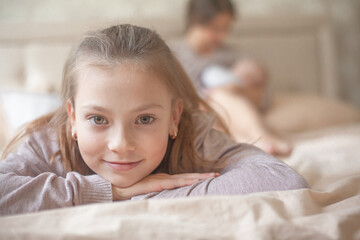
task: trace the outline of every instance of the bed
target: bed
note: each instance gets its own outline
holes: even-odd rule
[[[269,110],[265,116],[266,122],[273,130],[291,139],[295,145],[291,156],[280,159],[292,167],[308,181],[312,189],[266,192],[235,196],[222,196],[130,201],[80,206],[21,215],[0,217],[0,239],[360,239],[360,111],[337,99],[339,91],[334,71],[335,59],[330,27],[325,18],[307,18],[298,19],[248,19],[239,24],[229,41],[238,50],[254,56],[268,65],[272,81],[271,90],[274,96]],[[89,27],[89,23],[67,26],[0,26],[0,30],[10,33],[0,36],[0,61],[8,66],[3,72],[2,89],[0,96],[0,113],[3,123],[8,122],[14,124],[1,131],[3,142],[7,141],[18,126],[11,120],[24,117],[23,104],[48,103],[42,108],[32,112],[33,117],[56,107],[56,97],[52,94],[58,92],[61,68],[69,47],[78,34]],[[182,28],[176,24],[168,24],[171,29],[152,21],[151,26],[159,26],[158,31],[169,41],[179,36]],[[21,80],[18,71],[27,71]]]
[[[289,157],[282,160],[294,168],[307,179],[313,189],[306,189],[257,193],[240,196],[222,196],[134,201],[89,205],[0,218],[0,233],[1,239],[360,239],[360,130],[360,123],[356,123],[344,126],[328,128],[322,130],[310,131],[294,135],[295,147],[293,154]]]

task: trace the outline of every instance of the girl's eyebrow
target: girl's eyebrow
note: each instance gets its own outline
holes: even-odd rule
[[[153,103],[148,104],[142,105],[138,107],[133,110],[135,112],[142,111],[154,108],[160,108],[164,109],[164,107],[162,105]]]
[[[164,107],[162,105],[153,103],[149,103],[151,104],[147,104],[141,105],[133,110],[131,111],[133,112],[137,112],[146,110],[154,108],[159,108],[164,109]],[[92,104],[88,104],[88,105],[81,106],[81,108],[90,109],[103,112],[110,112],[109,110],[103,107],[96,105]]]
[[[90,109],[102,112],[108,112],[110,111],[105,108],[97,105],[92,104],[88,104],[88,105],[81,106],[81,108]]]

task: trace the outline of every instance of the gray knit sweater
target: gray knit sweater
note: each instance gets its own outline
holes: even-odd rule
[[[112,184],[96,174],[85,176],[75,172],[66,172],[59,158],[50,163],[50,158],[59,148],[56,134],[50,128],[37,132],[26,139],[16,150],[0,162],[0,215],[32,212],[40,210],[94,203],[108,202],[112,201]],[[151,193],[133,197],[132,199],[161,198],[213,195],[222,195],[245,194],[254,192],[295,189],[308,187],[306,181],[287,165],[257,148],[246,144],[235,143],[227,135],[212,128],[215,121],[214,117],[202,114],[193,116],[196,122],[198,136],[195,142],[195,146],[198,153],[203,158],[215,161],[224,156],[229,156],[229,163],[221,172],[221,176],[204,180],[192,185],[171,190],[167,190],[157,193]]]

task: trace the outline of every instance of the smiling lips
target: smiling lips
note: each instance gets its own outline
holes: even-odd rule
[[[104,160],[104,162],[110,166],[112,168],[117,171],[128,171],[136,167],[142,160],[135,162],[122,163],[116,162],[109,162]]]

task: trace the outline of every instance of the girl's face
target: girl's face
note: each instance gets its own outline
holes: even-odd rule
[[[68,102],[68,111],[73,129],[77,132],[78,144],[82,157],[88,166],[96,173],[118,187],[128,187],[139,181],[151,173],[159,166],[166,152],[169,135],[173,134],[174,130],[179,123],[182,111],[182,101],[174,100],[169,90],[154,73],[144,72],[129,64],[123,64],[112,68],[105,68],[92,66],[84,67],[80,72],[77,84],[77,92],[74,99],[75,106]]]

